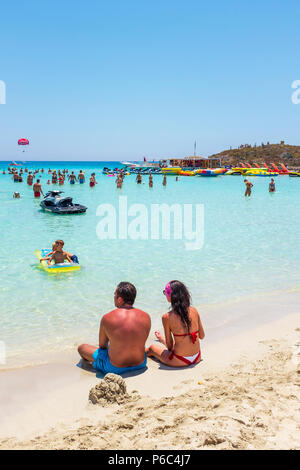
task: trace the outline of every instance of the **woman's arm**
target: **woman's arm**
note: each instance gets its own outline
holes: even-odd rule
[[[197,311],[198,315],[198,317],[199,331],[198,329],[199,333],[199,339],[203,340],[205,336],[204,328],[203,327],[200,317],[199,313]]]
[[[170,328],[169,323],[169,318],[168,313],[167,313],[162,316],[162,321],[164,329],[165,336],[166,342],[167,349],[171,351],[173,348],[174,343]]]

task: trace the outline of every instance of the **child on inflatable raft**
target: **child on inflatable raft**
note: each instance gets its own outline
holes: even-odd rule
[[[55,263],[55,264],[59,264],[64,263],[65,260],[69,261],[70,263],[74,263],[79,264],[79,261],[76,255],[73,255],[70,253],[63,251],[64,244],[64,240],[56,240],[52,245],[52,251],[44,258],[40,258],[40,262],[44,261],[48,261],[48,265],[50,265],[53,259]]]

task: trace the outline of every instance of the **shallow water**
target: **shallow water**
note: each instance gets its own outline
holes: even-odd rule
[[[145,184],[137,185],[134,175],[126,177],[122,190],[116,190],[115,179],[102,174],[102,166],[115,167],[116,163],[70,163],[42,162],[33,164],[27,163],[28,167],[58,168],[85,169],[87,177],[94,170],[99,184],[91,189],[87,183],[83,185],[66,183],[63,188],[66,194],[88,207],[87,214],[61,216],[43,212],[26,183],[14,183],[9,175],[1,175],[7,164],[0,164],[0,213],[1,233],[0,237],[1,315],[0,341],[5,341],[9,363],[26,358],[30,353],[37,356],[39,351],[60,351],[82,341],[97,341],[98,326],[102,315],[113,307],[113,295],[116,284],[122,280],[133,281],[138,291],[136,305],[150,313],[154,326],[160,326],[160,316],[168,307],[162,293],[165,283],[172,279],[183,280],[191,291],[194,304],[198,306],[226,302],[245,296],[299,286],[299,228],[300,179],[281,176],[276,178],[277,193],[268,194],[268,178],[251,178],[254,185],[252,197],[245,200],[243,178],[236,176],[220,176],[216,178],[182,177],[177,183],[174,177],[168,176],[166,189],[162,185],[162,175],[154,176],[154,188],[148,188],[148,177],[144,177]],[[143,203],[148,209],[152,203],[204,204],[204,245],[200,251],[187,251],[183,240],[173,240],[171,230],[171,240],[100,240],[95,232],[100,218],[95,214],[99,204],[110,203],[117,208],[120,195],[128,197],[128,204]],[[78,272],[50,276],[39,268],[33,253],[35,249],[48,248],[57,237],[64,240],[66,250],[77,254],[83,268]],[[44,191],[54,187],[46,184],[49,176],[45,173],[41,178]],[[21,199],[15,201],[12,197],[14,191],[21,192]]]

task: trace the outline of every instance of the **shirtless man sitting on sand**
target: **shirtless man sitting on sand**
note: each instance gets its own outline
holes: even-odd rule
[[[99,348],[86,344],[79,345],[78,351],[82,358],[90,362],[96,370],[105,373],[111,373],[120,374],[146,368],[147,357],[145,353],[145,344],[149,334],[151,326],[150,316],[145,312],[133,307],[136,295],[136,289],[130,282],[121,282],[117,287],[114,294],[114,301],[116,308],[102,317],[99,334]]]

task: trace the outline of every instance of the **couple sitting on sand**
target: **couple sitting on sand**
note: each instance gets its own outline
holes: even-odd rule
[[[103,316],[100,326],[99,337],[99,348],[86,344],[79,345],[78,351],[82,358],[90,362],[96,370],[105,373],[112,373],[119,374],[146,368],[147,357],[154,357],[164,364],[171,367],[182,367],[192,365],[200,362],[201,358],[200,344],[199,339],[204,339],[204,330],[197,310],[190,305],[190,295],[185,285],[175,280],[168,283],[163,292],[171,306],[170,311],[162,316],[162,320],[165,336],[158,332],[154,333],[162,345],[154,344],[145,349],[145,344],[151,329],[151,319],[147,313],[133,307],[136,296],[136,288],[130,282],[122,282],[117,286],[114,296],[115,309]]]

